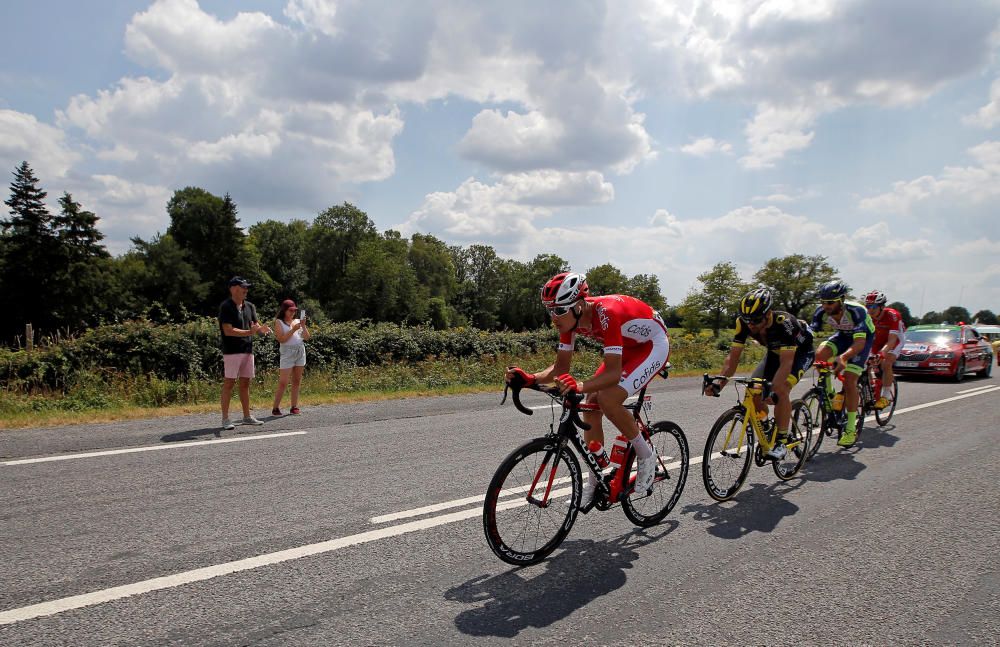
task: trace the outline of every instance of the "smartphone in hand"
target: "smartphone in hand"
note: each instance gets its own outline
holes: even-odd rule
[[[306,312],[303,308],[299,313],[299,318],[302,323],[305,323],[306,319]]]

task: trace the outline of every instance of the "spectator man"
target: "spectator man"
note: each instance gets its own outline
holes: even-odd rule
[[[239,396],[243,413],[242,424],[262,426],[263,422],[251,416],[249,395],[250,381],[255,375],[253,348],[253,336],[259,334],[266,335],[272,331],[269,327],[259,323],[254,304],[245,299],[252,284],[241,276],[235,276],[229,282],[230,297],[221,303],[218,316],[221,334],[222,349],[224,364],[224,380],[221,397],[222,417],[222,430],[233,430],[235,426],[228,416],[232,391],[237,379],[239,380]]]

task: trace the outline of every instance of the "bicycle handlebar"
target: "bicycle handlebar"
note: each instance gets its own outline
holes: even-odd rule
[[[563,395],[557,387],[551,387],[534,384],[529,385],[519,376],[515,376],[511,381],[505,385],[504,395],[501,404],[505,402],[509,391],[515,406],[519,411],[527,415],[533,415],[534,411],[526,407],[521,403],[519,394],[522,389],[526,388],[544,393],[554,399],[561,399],[564,407],[569,409],[570,420],[576,425],[584,430],[588,430],[592,427],[579,418],[578,405],[584,400],[584,394],[576,392],[568,392]]]

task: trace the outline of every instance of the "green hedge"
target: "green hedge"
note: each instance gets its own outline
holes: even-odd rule
[[[96,390],[95,380],[109,385],[140,379],[158,388],[151,390],[165,401],[185,400],[183,392],[197,387],[200,382],[220,380],[222,367],[218,325],[213,317],[182,324],[154,324],[147,321],[136,321],[94,328],[78,336],[39,346],[31,352],[0,348],[0,384],[7,393],[64,393]],[[483,331],[472,328],[437,330],[427,327],[407,327],[387,323],[349,322],[312,327],[308,350],[310,371],[340,372],[356,368],[433,361],[438,358],[469,360],[503,357],[529,357],[555,348],[557,337],[554,328],[520,333]],[[705,332],[699,335],[671,330],[671,360],[676,370],[714,372],[721,367],[732,333],[713,338]],[[257,367],[262,372],[277,367],[278,345],[273,337],[256,337],[254,344]],[[749,345],[742,360],[745,365],[759,360],[764,350]],[[579,338],[579,346],[595,351],[601,346],[591,339]]]
[[[215,319],[206,318],[189,323],[156,325],[146,321],[134,321],[91,329],[76,337],[37,347],[30,353],[25,350],[0,349],[0,384],[8,391],[30,392],[35,390],[62,391],[75,384],[77,375],[99,373],[110,377],[130,376],[182,381],[221,377],[222,366],[218,324]],[[387,323],[349,322],[311,327],[312,337],[308,343],[309,363],[312,368],[339,369],[360,366],[374,366],[396,362],[410,363],[439,357],[464,358],[505,355],[527,355],[555,345],[556,333],[552,329],[520,333],[457,329],[439,331],[428,327],[406,327]],[[255,361],[262,371],[278,366],[278,345],[274,337],[258,337],[254,341]]]

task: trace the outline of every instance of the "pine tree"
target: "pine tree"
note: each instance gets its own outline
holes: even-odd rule
[[[74,201],[70,193],[65,192],[59,201],[62,210],[60,214],[53,219],[55,230],[64,250],[69,256],[72,261],[82,261],[95,258],[109,258],[110,256],[105,247],[100,242],[105,237],[96,227],[98,217],[92,212],[83,210],[80,204]]]
[[[24,333],[24,325],[31,322],[38,331],[52,330],[62,321],[57,312],[61,309],[60,298],[53,292],[61,269],[65,267],[65,259],[61,258],[59,243],[53,228],[53,219],[44,202],[48,194],[39,187],[39,182],[26,160],[15,170],[9,198],[4,202],[10,209],[10,217],[0,223],[3,233],[3,274],[0,278],[0,301],[9,304],[5,309],[6,316],[0,326],[5,340]]]

